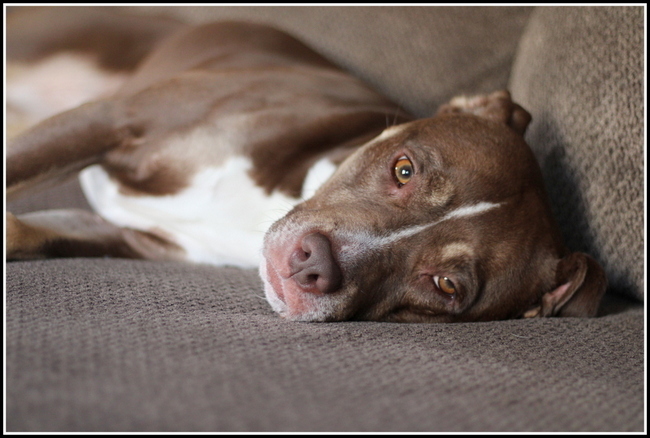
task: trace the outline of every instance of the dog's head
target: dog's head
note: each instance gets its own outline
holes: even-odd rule
[[[312,198],[300,204],[270,228],[266,236],[260,270],[271,307],[289,320],[330,321],[354,319],[415,322],[445,322],[486,320],[541,316],[594,316],[607,283],[602,268],[590,257],[581,253],[569,253],[564,246],[549,207],[539,166],[523,137],[531,115],[510,100],[508,92],[498,92],[489,96],[456,99],[441,108],[436,116],[392,127],[348,157]]]

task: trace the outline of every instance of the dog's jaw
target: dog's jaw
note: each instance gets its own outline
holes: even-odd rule
[[[310,294],[299,291],[295,282],[290,278],[285,278],[280,275],[277,269],[270,261],[263,257],[259,270],[260,276],[263,280],[266,299],[269,303],[274,311],[287,320],[311,322],[324,322],[332,319],[333,310],[336,305],[336,300],[326,296]]]
[[[326,321],[339,318],[334,318],[341,304],[341,294],[336,291],[332,294],[325,294],[313,288],[306,288],[299,285],[295,278],[295,273],[290,266],[289,261],[292,253],[297,250],[303,238],[318,231],[329,228],[326,224],[300,223],[287,216],[286,220],[277,222],[265,236],[262,260],[259,266],[259,274],[263,281],[267,300],[273,309],[283,317],[289,320],[298,321]]]
[[[284,301],[284,295],[282,282],[275,268],[270,264],[268,260],[263,256],[262,260],[259,266],[259,275],[263,282],[266,299],[274,311],[281,315],[286,315],[288,310],[286,303]]]

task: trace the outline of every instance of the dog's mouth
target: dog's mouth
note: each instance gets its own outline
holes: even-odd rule
[[[340,313],[334,310],[341,307],[341,287],[343,283],[343,274],[335,257],[330,238],[322,233],[312,230],[295,233],[290,233],[284,232],[272,235],[266,240],[262,261],[260,265],[260,275],[264,283],[266,298],[273,309],[286,319],[297,320],[320,321],[340,319],[334,315]]]
[[[276,299],[281,301],[285,305],[283,282],[275,267],[271,263],[271,262],[265,259],[261,266],[265,266],[265,271],[261,274],[263,278],[268,284],[267,299],[270,291],[271,299]]]
[[[339,307],[340,297],[311,294],[301,289],[293,279],[280,276],[276,268],[269,261],[264,260],[260,266],[260,274],[264,283],[266,298],[273,310],[286,319],[294,321],[319,322],[331,321],[345,319],[336,312]]]

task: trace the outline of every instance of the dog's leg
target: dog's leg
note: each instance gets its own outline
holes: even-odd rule
[[[10,200],[37,186],[60,181],[75,175],[86,166],[101,163],[105,154],[131,138],[131,131],[117,101],[108,99],[89,103],[47,119],[9,142],[7,152],[7,199]],[[88,256],[113,256],[134,258],[167,259],[179,259],[182,251],[175,245],[155,234],[121,228],[109,223],[92,213],[79,210],[59,210],[27,214],[19,217],[7,212],[7,259]]]
[[[45,120],[8,143],[6,164],[7,168],[6,185],[7,200],[9,201],[41,184],[60,182],[76,174],[85,167],[100,162],[106,152],[119,145],[129,137],[129,129],[126,124],[120,123],[119,106],[114,100],[101,100],[83,105]]]
[[[183,260],[184,252],[181,248],[160,235],[127,228],[118,227],[106,221],[94,213],[83,210],[50,210],[25,214],[17,217],[10,213],[6,214],[7,235],[6,240],[7,260],[16,260],[67,257],[102,257],[106,256],[128,258],[141,258],[153,260]]]

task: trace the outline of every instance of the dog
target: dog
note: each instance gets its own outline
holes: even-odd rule
[[[488,95],[454,98],[430,118],[418,119],[285,32],[265,25],[241,22],[221,22],[192,26],[175,23],[108,21],[104,16],[54,17],[41,12],[10,15],[7,30],[8,61],[31,73],[68,55],[104,84],[67,110],[53,106],[43,120],[15,136],[7,145],[7,199],[26,194],[30,189],[78,174],[85,194],[95,213],[78,210],[54,210],[15,216],[7,212],[7,259],[12,260],[54,257],[105,256],[184,261],[258,268],[269,304],[280,316],[293,321],[463,322],[551,316],[594,317],[607,285],[604,271],[590,255],[567,250],[553,218],[538,163],[523,136],[532,117],[504,89]],[[8,80],[9,106],[30,114],[29,106],[11,95],[15,83]],[[34,91],[36,107],[46,106],[44,95]],[[119,32],[119,49],[108,45]],[[133,60],[120,67],[118,61],[129,56]]]

